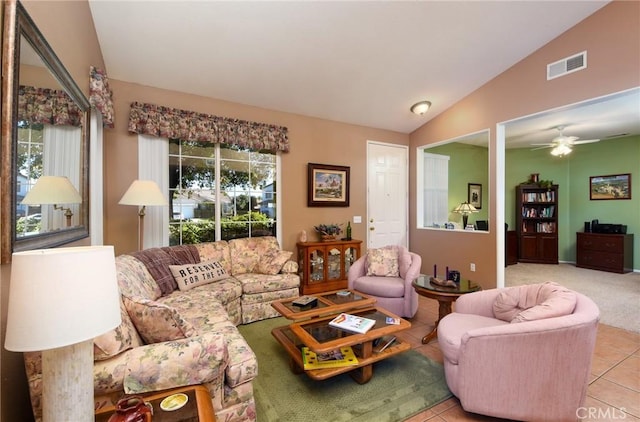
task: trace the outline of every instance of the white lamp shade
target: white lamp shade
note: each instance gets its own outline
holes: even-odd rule
[[[154,181],[146,180],[135,180],[124,194],[118,204],[127,205],[150,206],[161,206],[168,205],[168,203],[160,189]]]
[[[94,338],[116,327],[121,323],[119,290],[117,283],[114,250],[113,246],[90,246],[88,247],[54,248],[13,253],[12,260],[5,348],[12,351],[42,351],[75,344]]]
[[[21,202],[21,204],[29,205],[52,204],[77,204],[82,202],[82,198],[79,193],[66,176],[41,176],[27,194]]]

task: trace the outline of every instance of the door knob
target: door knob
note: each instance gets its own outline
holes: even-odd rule
[[[374,231],[375,229],[375,227],[370,227],[369,229],[370,231]]]

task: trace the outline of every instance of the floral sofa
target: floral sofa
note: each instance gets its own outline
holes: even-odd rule
[[[94,339],[94,393],[96,409],[113,404],[125,394],[138,394],[195,384],[204,384],[209,390],[218,421],[256,421],[252,381],[258,375],[257,358],[237,329],[237,325],[278,316],[270,304],[275,300],[299,296],[298,265],[290,259],[292,252],[282,251],[274,237],[258,237],[151,249],[115,257],[121,298],[122,324],[114,330]],[[25,353],[25,360],[33,410],[37,421],[41,420],[41,396],[42,390],[40,353]]]

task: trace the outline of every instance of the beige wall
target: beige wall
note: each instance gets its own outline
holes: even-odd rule
[[[616,2],[611,3],[529,56],[414,132],[410,136],[410,193],[410,248],[423,257],[423,268],[432,268],[434,264],[460,269],[462,274],[479,281],[484,288],[495,286],[498,269],[496,251],[497,240],[495,230],[489,236],[473,233],[420,230],[415,227],[416,189],[415,178],[416,148],[425,145],[489,128],[491,132],[490,149],[490,221],[496,221],[496,180],[504,175],[496,173],[496,124],[522,116],[640,86],[640,2]],[[588,69],[549,81],[546,80],[546,65],[585,50],[588,55]],[[469,273],[470,262],[476,263],[477,273]]]
[[[313,226],[322,223],[346,223],[354,215],[366,216],[366,140],[372,140],[407,145],[410,137],[406,134],[352,125],[263,109],[118,81],[111,82],[114,91],[116,115],[115,128],[105,130],[105,243],[115,245],[117,255],[137,249],[137,211],[134,207],[118,205],[118,201],[131,183],[137,176],[137,135],[126,131],[130,103],[134,101],[143,102],[222,116],[285,126],[289,129],[290,153],[282,153],[282,184],[281,188],[283,232],[282,247],[295,252],[296,235],[302,230],[306,230],[311,234]],[[349,166],[351,183],[350,206],[346,208],[307,208],[307,166],[309,162]],[[353,225],[353,238],[365,239],[365,223]]]

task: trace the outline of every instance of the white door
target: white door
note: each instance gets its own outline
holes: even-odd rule
[[[376,248],[388,245],[402,245],[408,247],[408,147],[404,146],[370,141],[367,144],[367,235],[367,248]]]

